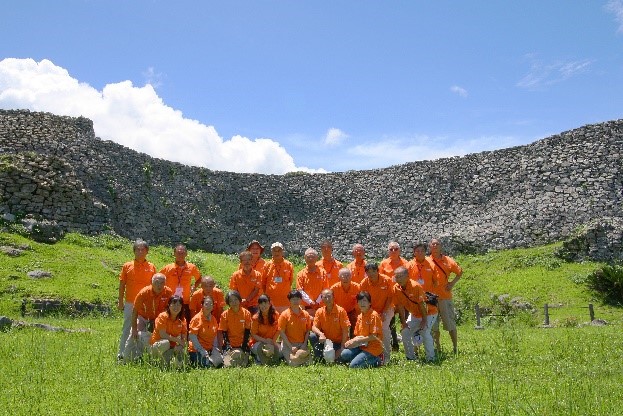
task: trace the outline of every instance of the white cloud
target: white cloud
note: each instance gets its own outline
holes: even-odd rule
[[[542,62],[534,54],[528,54],[525,58],[531,62],[530,66],[530,70],[516,85],[521,88],[534,89],[564,81],[579,74],[587,72],[593,60],[572,61],[566,62],[557,61],[549,63]]]
[[[51,112],[59,115],[82,116],[92,119],[96,135],[153,156],[190,165],[207,167],[216,170],[281,174],[292,171],[325,172],[296,166],[292,156],[277,142],[267,138],[251,139],[236,135],[229,140],[222,140],[215,128],[184,117],[182,113],[164,104],[150,83],[140,88],[127,81],[108,84],[100,91],[71,77],[66,69],[57,66],[48,60],[37,62],[31,59],[20,59],[8,58],[0,61],[0,108]],[[153,70],[148,70],[146,76],[157,76]]]
[[[153,67],[148,67],[147,70],[142,73],[142,74],[145,79],[146,83],[151,85],[156,89],[162,85],[162,80],[163,74],[161,73],[157,73]]]
[[[618,25],[617,33],[623,33],[623,0],[610,0],[605,6],[606,10],[611,13],[615,15],[615,20]]]
[[[450,87],[450,91],[457,94],[462,97],[464,97],[464,98],[468,96],[468,91],[465,89],[459,86],[455,86],[457,85]]]
[[[330,128],[327,132],[325,136],[324,143],[329,146],[335,146],[342,143],[346,139],[350,136],[341,130],[337,128]]]

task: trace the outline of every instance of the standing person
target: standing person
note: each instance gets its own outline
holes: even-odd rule
[[[426,258],[426,244],[419,243],[413,246],[413,258],[409,263],[409,278],[417,282],[421,285],[425,292],[435,293],[438,286],[433,267],[429,259]],[[422,335],[427,361],[433,361],[435,358],[435,352],[431,330],[437,322],[438,314],[438,310],[436,306],[427,302],[427,328]],[[420,325],[418,319],[411,314],[410,319],[414,319],[416,326]],[[416,356],[418,346],[416,343]]]
[[[390,330],[390,323],[394,317],[393,292],[393,283],[390,277],[379,272],[379,266],[375,263],[368,263],[365,267],[367,277],[361,282],[361,290],[370,293],[372,303],[371,308],[378,313],[382,322],[383,336],[384,364],[389,362],[392,349],[392,338]]]
[[[291,366],[297,366],[309,363],[311,358],[308,347],[309,332],[312,326],[312,318],[305,310],[301,308],[302,295],[300,291],[296,290],[291,290],[287,296],[290,305],[285,311],[281,313],[278,322],[279,333],[282,341],[282,349],[283,356],[287,364]]]
[[[194,279],[194,290],[200,286],[201,276],[199,269],[192,263],[186,262],[186,258],[188,254],[185,244],[177,244],[174,249],[174,263],[167,264],[159,271],[166,276],[166,285],[173,290],[176,296],[180,296],[183,300],[183,311],[185,319],[189,323],[191,317],[190,313],[191,279]]]
[[[240,294],[234,290],[230,290],[227,295],[225,300],[229,308],[222,313],[219,323],[219,344],[223,345],[222,349],[225,354],[224,362],[226,367],[233,366],[248,366],[249,341],[252,317],[249,311],[241,306],[242,298]]]
[[[189,356],[191,365],[203,368],[213,367],[220,368],[223,364],[223,358],[219,350],[218,337],[218,324],[216,319],[213,315],[214,302],[211,296],[207,295],[203,298],[202,311],[193,316],[189,325]]]
[[[182,366],[186,349],[187,335],[187,324],[183,316],[183,299],[179,296],[175,295],[168,299],[167,309],[156,318],[154,331],[150,340],[152,355],[158,360],[169,366],[171,359],[175,358],[174,366],[178,368]]]
[[[357,301],[361,312],[358,316],[354,333],[354,337],[347,341],[341,354],[341,360],[349,364],[349,368],[356,368],[377,367],[381,365],[382,361],[383,346],[381,342],[382,336],[382,325],[380,317],[371,307],[371,297],[368,292],[362,291],[357,296]]]
[[[352,249],[352,253],[354,260],[348,264],[348,268],[351,272],[351,280],[358,284],[365,278],[365,267],[366,263],[365,256],[365,249],[363,245],[358,243],[354,245]]]
[[[201,288],[196,290],[192,295],[189,306],[191,314],[193,317],[198,313],[202,311],[204,298],[210,296],[213,301],[213,306],[212,313],[216,320],[219,320],[225,305],[224,295],[221,289],[216,287],[216,282],[212,276],[204,275],[201,279]]]
[[[426,341],[430,336],[430,327],[427,327],[427,320],[421,318],[427,316],[424,292],[421,285],[413,280],[409,279],[409,273],[407,269],[402,266],[395,270],[394,304],[397,309],[401,325],[401,334],[407,360],[414,360],[417,358],[415,354],[414,339],[417,335],[421,335]],[[409,313],[416,319],[408,320]]]
[[[358,283],[352,282],[352,276],[349,268],[342,268],[339,272],[339,276],[340,282],[334,285],[329,289],[333,290],[335,303],[343,308],[347,313],[351,325],[350,330],[352,336],[358,315],[357,304],[357,295],[360,291],[360,286]]]
[[[122,267],[119,278],[118,299],[118,309],[123,311],[123,324],[118,349],[117,360],[123,360],[125,347],[132,325],[132,315],[135,298],[140,290],[150,285],[152,281],[152,277],[156,272],[155,265],[145,259],[150,249],[146,241],[139,239],[133,243],[134,260],[125,263]]]
[[[306,310],[313,318],[316,311],[320,306],[321,300],[320,296],[322,291],[328,288],[327,276],[325,271],[317,265],[318,253],[314,248],[309,248],[305,251],[304,258],[306,265],[297,275],[296,285],[296,289],[307,294],[303,296]]]
[[[350,321],[346,312],[342,307],[334,303],[334,295],[332,289],[326,289],[322,291],[322,300],[324,305],[317,310],[314,317],[309,339],[312,346],[315,360],[319,361],[323,359],[330,361],[324,354],[326,341],[330,340],[333,346],[333,360],[340,358],[344,346],[349,337],[350,329]]]
[[[388,257],[381,261],[379,265],[379,272],[391,278],[393,278],[396,269],[400,267],[408,268],[408,261],[401,256],[401,250],[399,244],[393,241],[388,244]],[[395,316],[392,316],[390,323],[390,327],[392,343],[392,347],[394,351],[399,351],[399,346],[395,322]]]
[[[430,254],[429,259],[434,268],[434,273],[438,283],[435,293],[439,296],[438,307],[439,317],[443,323],[444,329],[449,332],[453,345],[453,352],[457,354],[457,339],[456,314],[452,298],[452,290],[455,285],[462,276],[462,268],[450,257],[442,254],[442,247],[441,242],[437,239],[432,239],[429,244]],[[433,334],[437,350],[441,349],[440,343],[439,322],[438,318],[433,329]],[[451,273],[455,275],[454,279],[450,280]]]
[[[281,356],[280,345],[276,342],[279,335],[278,321],[279,315],[271,303],[270,298],[264,294],[258,298],[259,309],[257,313],[252,317],[250,345],[251,343],[251,352],[257,363],[270,364],[274,364],[278,363]]]
[[[266,262],[261,256],[264,251],[264,247],[257,240],[253,240],[247,247],[247,251],[248,251],[252,254],[252,258],[251,262],[253,270],[254,270],[262,274],[265,266]],[[240,268],[242,267],[242,263],[239,267]]]
[[[142,356],[147,346],[150,345],[150,341],[157,316],[166,310],[169,299],[173,296],[173,291],[164,285],[166,278],[163,274],[157,273],[151,277],[151,285],[140,290],[136,296],[134,302],[131,319],[131,331],[124,348],[124,362],[130,362]]]
[[[330,287],[334,284],[339,282],[339,276],[338,278],[339,270],[344,266],[341,262],[337,260],[333,257],[333,246],[331,240],[326,239],[321,242],[320,248],[321,246],[322,259],[315,263],[320,267],[324,269],[327,275],[328,287]]]
[[[244,251],[239,254],[240,266],[231,276],[229,285],[229,289],[238,291],[242,298],[242,302],[241,306],[248,310],[252,314],[257,313],[258,298],[260,294],[262,281],[262,274],[253,268],[253,256],[251,252],[247,251]]]
[[[292,287],[294,276],[294,269],[292,263],[284,258],[284,246],[281,242],[276,242],[271,245],[271,251],[272,259],[266,264],[262,278],[263,292],[267,294],[271,299],[276,310],[280,313],[286,310],[289,306],[288,294]]]

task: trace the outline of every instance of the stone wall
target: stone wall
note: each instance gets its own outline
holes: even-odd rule
[[[613,219],[623,218],[620,207],[622,192],[623,120],[590,125],[556,135],[525,146],[430,161],[414,162],[382,169],[313,175],[301,173],[281,175],[244,174],[214,171],[156,159],[95,136],[91,120],[26,111],[0,110],[0,215],[21,217],[30,214],[56,222],[66,230],[94,233],[110,230],[132,239],[140,237],[152,243],[171,244],[180,241],[215,252],[238,252],[253,238],[268,243],[281,240],[290,252],[302,253],[307,246],[316,246],[323,237],[332,239],[340,256],[346,258],[353,243],[362,242],[371,256],[383,256],[389,239],[408,246],[412,241],[441,237],[451,252],[468,252],[541,244],[568,238],[584,225],[602,217]]]

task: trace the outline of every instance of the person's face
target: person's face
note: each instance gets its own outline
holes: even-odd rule
[[[185,262],[185,260],[187,256],[187,251],[185,248],[181,247],[176,247],[174,251],[174,255],[175,259],[176,262],[181,263]]]
[[[436,257],[441,251],[441,244],[439,241],[439,240],[434,239],[433,241],[432,239],[429,245],[429,246],[431,254],[435,255]]]
[[[260,257],[261,253],[261,249],[257,244],[253,244],[248,250],[249,251],[252,253],[254,259],[256,259]]]
[[[404,272],[400,273],[396,273],[395,275],[395,279],[396,281],[399,285],[404,287],[405,286],[408,279],[408,273]]]
[[[367,312],[370,308],[370,302],[366,299],[368,298],[363,297],[362,299],[358,300],[358,303],[359,307],[363,313]]]
[[[252,256],[248,255],[241,255],[240,257],[240,261],[243,267],[246,268],[251,267],[252,265],[252,260],[253,260]]]
[[[332,257],[332,253],[333,249],[332,245],[328,244],[326,244],[321,246],[321,250],[322,254],[323,257],[328,259]]]
[[[159,294],[162,292],[165,286],[165,279],[158,279],[152,282],[152,288],[154,293]]]
[[[363,246],[361,245],[356,245],[353,249],[352,254],[355,259],[361,260],[365,258],[365,250]]]
[[[350,272],[340,272],[339,275],[339,280],[345,285],[350,283],[352,278],[352,276]]]
[[[262,313],[267,313],[270,308],[270,302],[266,301],[262,301],[264,302],[259,302],[258,305],[259,308]]]
[[[318,260],[318,256],[314,253],[306,253],[304,257],[306,265],[310,267],[314,266],[317,260]]]
[[[388,252],[390,257],[394,258],[398,258],[400,256],[401,252],[400,247],[397,245],[399,244],[390,244],[388,248]]]
[[[366,271],[367,276],[373,281],[377,281],[379,277],[379,274],[377,269],[368,269],[370,270]]]
[[[229,299],[229,306],[231,309],[238,310],[240,306],[240,300],[235,296],[230,296]]]
[[[212,300],[210,299],[206,299],[203,304],[202,310],[203,309],[204,316],[209,316],[212,312],[214,305]]]
[[[332,292],[326,292],[321,295],[322,300],[325,304],[326,305],[330,307],[333,306],[334,300],[334,296]]]
[[[216,282],[215,281],[210,279],[210,280],[203,279],[201,283],[201,286],[204,292],[211,293],[215,286],[216,286]]]
[[[278,247],[275,247],[271,249],[271,252],[273,260],[282,260],[283,258],[284,251],[282,248]]]
[[[175,317],[181,312],[182,308],[182,304],[181,302],[176,300],[170,303],[169,308],[170,314]]]
[[[146,257],[148,253],[148,249],[146,246],[140,245],[134,249],[134,251],[135,259],[140,261],[145,260]]]
[[[294,308],[300,307],[301,299],[301,298],[297,296],[294,296],[289,299],[290,305],[293,309]]]
[[[424,261],[426,253],[425,254],[425,249],[422,247],[416,247],[413,252],[414,258],[418,261]]]

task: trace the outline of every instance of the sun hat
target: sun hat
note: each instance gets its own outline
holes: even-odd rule
[[[284,249],[284,248],[283,244],[279,242],[276,242],[271,245],[271,250],[277,247],[282,248],[280,249]]]
[[[253,245],[257,245],[260,249],[262,254],[264,251],[264,246],[261,245],[258,240],[254,240],[250,242],[247,247],[247,250],[251,250],[250,249]]]

